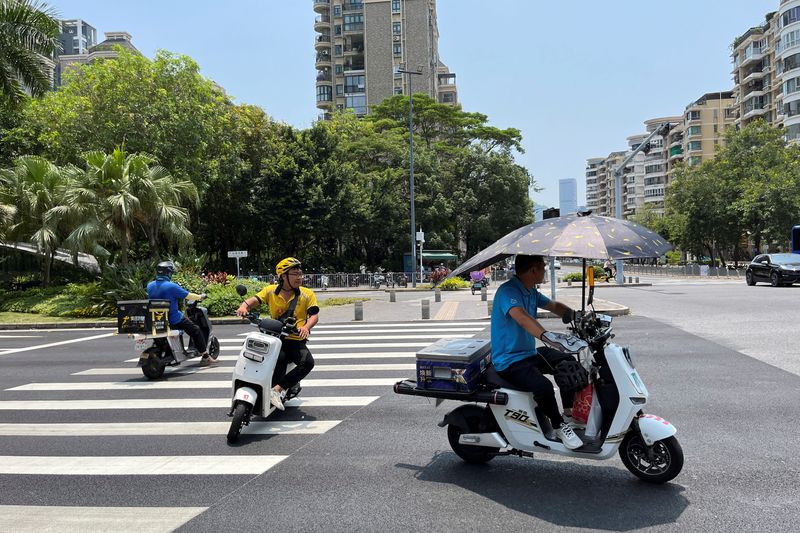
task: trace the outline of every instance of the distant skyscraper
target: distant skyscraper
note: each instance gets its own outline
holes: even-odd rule
[[[534,222],[538,222],[542,220],[543,220],[544,210],[545,209],[543,205],[534,204],[533,210],[534,218]]]
[[[577,182],[575,178],[559,179],[559,210],[561,216],[577,212],[578,203],[577,202]]]

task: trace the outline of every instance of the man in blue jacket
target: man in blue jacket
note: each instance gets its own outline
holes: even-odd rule
[[[192,339],[194,347],[202,357],[201,364],[214,363],[218,360],[209,355],[205,337],[201,329],[181,312],[178,305],[179,300],[185,299],[192,301],[203,299],[205,295],[200,295],[192,293],[178,284],[170,280],[176,269],[173,261],[165,261],[158,264],[156,270],[157,274],[156,279],[147,285],[148,299],[161,299],[170,301],[169,319],[171,328],[185,331]]]

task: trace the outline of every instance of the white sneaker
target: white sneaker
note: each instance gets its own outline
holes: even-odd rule
[[[577,420],[572,417],[572,416],[564,414],[562,417],[565,422],[569,424],[574,428],[572,429],[579,428],[584,428],[586,427],[586,423]]]
[[[575,433],[571,424],[564,422],[556,431],[559,438],[567,449],[575,449],[581,447],[584,443]]]
[[[286,409],[285,408],[283,403],[283,399],[285,396],[285,392],[279,392],[275,389],[271,389],[270,394],[270,403],[278,409],[282,411]]]

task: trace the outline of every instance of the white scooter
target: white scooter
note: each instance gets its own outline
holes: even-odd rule
[[[252,324],[257,326],[259,331],[248,334],[245,338],[232,375],[232,401],[229,416],[233,417],[226,441],[231,444],[236,443],[244,426],[248,425],[253,414],[266,419],[276,408],[269,402],[269,392],[281,377],[273,375],[281,351],[282,341],[288,334],[296,333],[295,318],[291,316],[284,321],[267,318],[259,318],[258,313],[252,312],[246,316]],[[297,396],[301,389],[299,384],[286,391],[285,402]],[[246,295],[246,287],[239,285],[236,289],[241,296]],[[286,370],[289,371],[294,365],[290,362]]]
[[[448,440],[454,452],[468,463],[484,463],[499,455],[533,456],[534,451],[572,457],[601,460],[609,458],[618,451],[624,465],[637,477],[650,483],[666,483],[679,474],[684,462],[682,449],[675,436],[676,428],[666,420],[643,411],[650,395],[634,366],[629,349],[608,342],[612,337],[611,316],[597,314],[592,310],[578,318],[570,329],[578,338],[556,334],[555,339],[565,352],[573,353],[588,372],[595,390],[586,427],[575,430],[585,444],[577,449],[569,449],[559,440],[547,417],[541,414],[531,394],[516,390],[489,365],[478,390],[472,393],[458,393],[420,389],[410,379],[395,384],[395,393],[437,398],[437,406],[443,398],[479,403],[463,405],[446,414],[439,426],[448,428]]]

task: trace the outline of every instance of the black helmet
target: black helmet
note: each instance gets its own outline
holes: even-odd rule
[[[176,269],[175,264],[171,261],[165,261],[158,263],[156,270],[158,275],[170,276],[174,273]]]
[[[574,360],[566,360],[557,364],[554,370],[554,379],[559,389],[569,393],[581,390],[588,385],[589,378],[588,373],[581,364]]]

